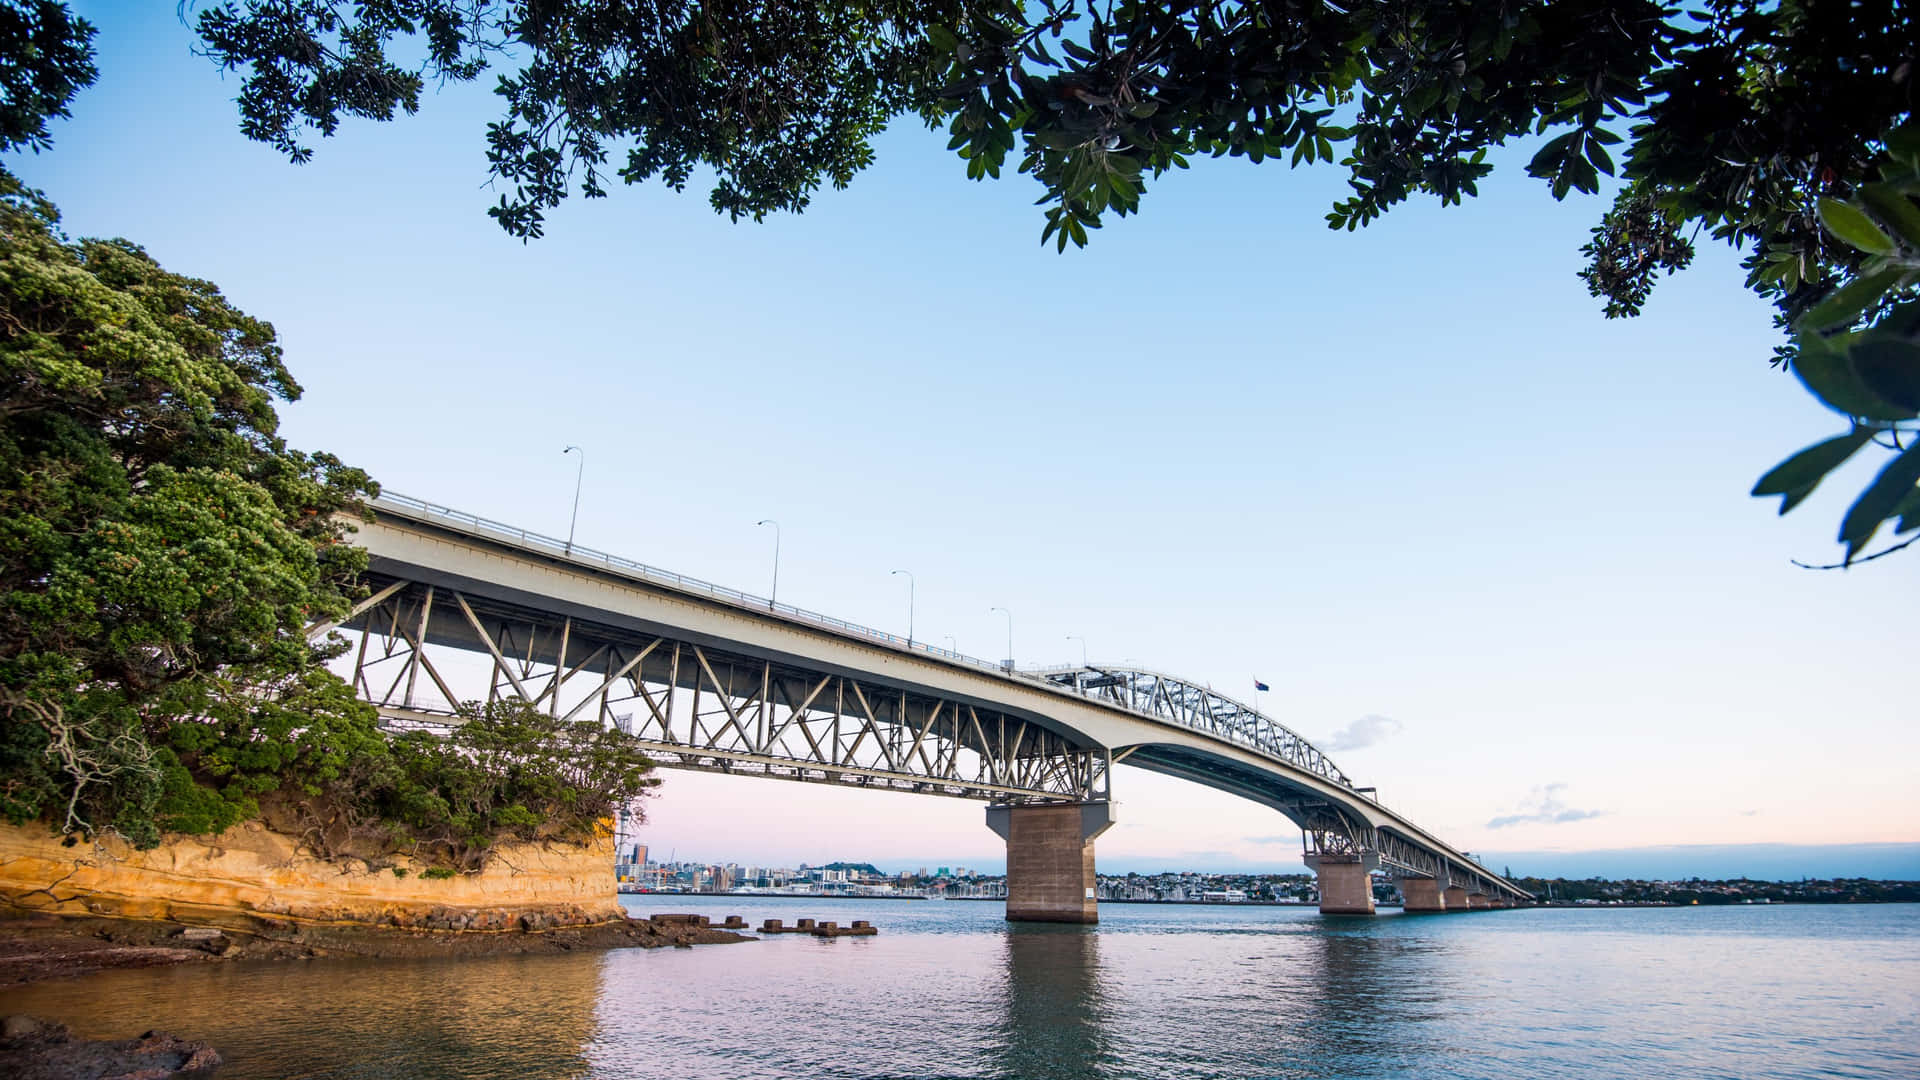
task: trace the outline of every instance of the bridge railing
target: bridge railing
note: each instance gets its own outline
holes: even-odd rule
[[[1025,677],[1023,673],[1009,670],[1004,664],[991,662],[821,613],[787,604],[700,579],[456,509],[385,490],[372,503],[376,511],[384,506],[404,508],[473,534],[509,540],[525,548],[544,551],[570,561],[599,566],[685,591],[704,595],[739,605],[830,628],[836,631],[995,672]]]
[[[576,563],[601,566],[616,573],[833,630],[841,633],[1024,681],[1056,693],[1069,693],[1160,722],[1172,722],[1303,768],[1254,738],[1237,732],[1205,728],[1157,712],[1098,697],[1084,690],[1063,686],[1037,673],[1020,671],[1003,662],[988,661],[817,612],[773,600],[456,509],[385,490],[371,504],[376,511],[384,507],[433,520],[444,527],[482,537],[498,539]],[[1308,769],[1350,791],[1353,784],[1344,775]]]

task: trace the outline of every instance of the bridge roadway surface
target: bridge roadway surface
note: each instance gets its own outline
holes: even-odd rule
[[[375,521],[358,524],[353,542],[369,552],[371,594],[344,623],[311,628],[357,635],[353,680],[360,695],[397,723],[445,723],[461,701],[517,696],[574,717],[588,708],[639,736],[662,765],[942,794],[989,801],[989,822],[1016,847],[1005,816],[1043,807],[1080,806],[1088,875],[1092,873],[1092,838],[1111,821],[1110,766],[1120,762],[1214,787],[1275,809],[1303,829],[1303,858],[1320,873],[1323,911],[1361,913],[1373,910],[1366,872],[1383,868],[1400,880],[1410,910],[1506,906],[1532,897],[1354,784],[1311,743],[1245,704],[1167,674],[1107,665],[1020,671],[715,585],[390,492],[374,502]],[[449,650],[465,654],[466,667],[432,658]],[[615,686],[634,712],[614,713]],[[484,691],[472,676],[476,659],[487,671]]]

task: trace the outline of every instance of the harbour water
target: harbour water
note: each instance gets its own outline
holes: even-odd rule
[[[228,1059],[222,1079],[497,1078],[1148,1078],[1920,1077],[1920,905],[1547,910],[1325,920],[1309,908],[1103,905],[1099,928],[1006,925],[1000,904],[641,896],[624,898],[637,913],[668,912],[874,921],[879,937],[830,940],[790,934],[741,945],[441,962],[336,960],[239,963],[114,972],[0,992],[0,1010],[60,1018],[83,1034],[122,1037],[153,1027],[212,1042]]]

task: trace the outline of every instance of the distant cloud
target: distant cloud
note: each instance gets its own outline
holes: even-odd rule
[[[1487,823],[1487,828],[1502,828],[1520,824],[1560,824],[1580,821],[1602,816],[1606,811],[1577,809],[1566,806],[1559,794],[1568,786],[1563,783],[1552,783],[1532,790],[1526,799],[1522,800],[1518,812],[1493,818]]]
[[[1247,836],[1242,838],[1243,842],[1262,845],[1288,843],[1299,843],[1301,838],[1299,834],[1283,835]]]
[[[1376,744],[1400,732],[1403,727],[1400,722],[1389,717],[1370,714],[1357,719],[1346,727],[1335,732],[1327,741],[1327,749],[1332,752],[1362,749]]]
[[[1760,811],[1756,809],[1749,809],[1740,812],[1740,816],[1747,817],[1756,816]]]

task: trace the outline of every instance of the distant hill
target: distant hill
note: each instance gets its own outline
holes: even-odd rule
[[[851,871],[857,871],[863,874],[877,877],[886,876],[870,863],[858,863],[835,862],[819,867],[818,869],[840,872]]]

